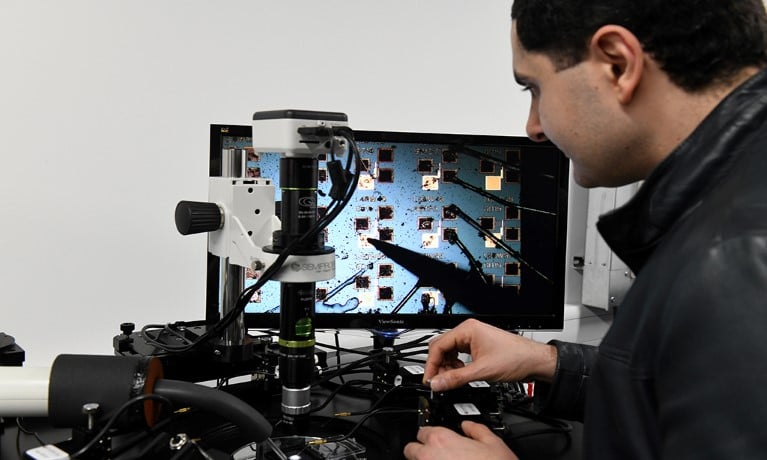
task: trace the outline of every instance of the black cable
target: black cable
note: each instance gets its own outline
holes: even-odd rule
[[[421,344],[425,341],[431,339],[435,334],[427,334],[419,337],[413,340],[400,344],[394,346],[395,350],[399,351],[411,348],[417,346]]]
[[[339,332],[337,329],[334,335],[335,342],[336,358],[336,362],[339,367],[341,364],[340,355],[341,349],[339,339]],[[342,383],[344,383],[344,379],[342,374],[339,378]]]
[[[363,386],[345,386],[341,383],[337,383],[330,381],[323,382],[316,387],[321,387],[331,392],[333,391],[340,390],[339,393],[348,396],[361,399],[375,400],[378,396],[378,392],[374,386],[394,386],[387,383],[370,380],[363,380],[370,383],[371,387],[367,388]]]
[[[134,456],[129,458],[129,460],[139,460],[147,458],[148,454],[158,446],[162,443],[167,443],[170,435],[167,433],[159,433],[149,442],[145,444],[139,452]],[[118,454],[112,454],[116,457]]]
[[[163,396],[155,394],[143,394],[130,399],[117,409],[104,426],[93,438],[80,449],[69,456],[73,459],[79,457],[91,449],[101,441],[120,417],[135,404],[141,402],[151,399],[160,401],[166,403],[170,408],[171,404],[169,399]]]
[[[140,452],[128,458],[133,459],[138,459],[145,458],[146,452],[149,451],[146,443],[146,439],[154,435],[155,437],[149,444],[156,443],[156,438],[167,439],[170,435],[166,432],[161,432],[161,430],[165,428],[170,424],[171,420],[170,417],[157,422],[149,429],[135,437],[136,438],[129,441],[121,440],[121,444],[118,448],[113,447],[109,454],[116,459],[125,454],[139,444],[144,446]]]
[[[378,409],[364,415],[351,429],[348,433],[341,435],[324,438],[316,441],[311,442],[308,444],[323,444],[329,442],[339,442],[347,439],[351,437],[357,429],[359,429],[370,417],[378,415],[418,413],[418,409]]]
[[[318,380],[312,382],[312,386],[323,385],[332,380],[337,378],[341,375],[347,377],[365,372],[369,372],[366,367],[375,361],[370,360],[353,365],[346,366],[330,373],[323,374]]]
[[[417,349],[419,350],[415,350],[409,351],[405,353],[399,353],[395,355],[393,355],[397,358],[404,358],[412,356],[428,354],[428,349]]]
[[[356,354],[368,356],[371,354],[370,351],[365,351],[352,349],[326,344],[317,341],[314,345],[322,348],[326,348],[341,351],[352,354]]]
[[[432,334],[428,334],[406,343],[395,345],[393,348],[398,352],[419,346],[429,347],[421,344],[425,341],[435,336]],[[338,344],[334,345],[325,344],[320,342],[316,342],[315,345],[320,347],[338,350],[348,353],[370,356],[373,353],[370,351],[366,351],[346,348],[338,346]],[[426,347],[425,349],[412,353],[413,354],[423,353],[428,351]],[[410,356],[406,354],[403,356]]]
[[[373,385],[377,383],[371,380],[364,380],[358,379],[356,380],[352,380],[346,381],[336,387],[325,399],[321,404],[310,409],[309,413],[315,413],[323,409],[344,389],[351,386],[364,385]]]
[[[518,409],[522,407],[523,406],[528,405],[531,403],[532,399],[531,397],[525,396],[524,397],[516,401],[507,402],[506,401],[505,406],[507,410]]]
[[[425,364],[427,360],[420,358],[399,357],[397,359],[401,361],[404,361],[417,364]]]
[[[159,379],[154,386],[154,394],[161,395],[170,400],[186,404],[221,416],[230,421],[239,427],[245,439],[252,442],[260,442],[267,438],[272,432],[272,426],[258,411],[235,396],[225,392],[193,383],[166,379]]]
[[[426,352],[426,350],[415,350],[404,353],[399,353],[394,355],[390,355],[382,349],[369,352],[362,358],[343,365],[328,366],[320,379],[313,383],[315,385],[320,385],[328,381],[341,376],[350,371],[356,370],[365,365],[372,364],[389,355],[395,359],[421,364],[425,363],[426,360],[410,358],[413,355],[420,355]],[[402,345],[405,347],[413,348],[420,345],[419,343],[426,339],[420,338]],[[327,370],[335,368],[331,373]]]
[[[301,455],[310,446],[341,442],[349,438],[371,417],[376,415],[401,414],[417,413],[419,411],[415,409],[379,409],[364,415],[346,434],[327,437],[308,441],[300,451],[290,458],[302,458]],[[327,423],[331,422],[336,419],[331,418]]]
[[[170,347],[175,347],[175,345],[169,345],[159,341],[159,338],[165,333],[172,335],[184,342],[184,344],[177,347],[183,347],[192,345],[193,341],[189,339],[173,327],[188,327],[191,325],[187,322],[176,322],[178,323],[154,324],[148,324],[143,327],[140,332],[146,342],[158,348],[163,349]],[[150,334],[151,329],[160,329],[153,338]]]
[[[22,425],[22,421],[23,417],[16,417],[17,433],[17,440],[22,432],[26,435],[30,435],[34,437],[38,442],[42,446],[47,444],[39,437],[37,432],[31,430],[26,428]]]
[[[426,385],[416,384],[402,384],[404,385],[394,386],[382,394],[369,408],[362,411],[345,412],[333,415],[340,416],[355,416],[368,414],[377,410],[378,406],[390,395],[396,391],[399,391],[405,389],[422,390],[428,394],[431,390]]]
[[[358,369],[370,363],[374,362],[382,355],[377,355],[367,356],[358,360],[342,365],[332,372],[323,374],[320,379],[313,383],[313,385],[318,385],[337,377],[340,375],[350,371]],[[328,366],[328,369],[336,367],[337,366]]]
[[[173,335],[177,337],[188,344],[192,343],[191,342],[187,337],[178,331],[175,330],[167,325],[162,329]]]
[[[222,423],[212,427],[206,427],[206,431],[199,434],[198,439],[202,440],[211,445],[219,445],[220,443],[227,442],[235,437],[235,440],[241,431],[238,427],[230,423],[226,422],[227,423]]]

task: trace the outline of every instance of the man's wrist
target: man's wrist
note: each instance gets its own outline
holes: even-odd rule
[[[536,345],[535,357],[534,361],[535,365],[530,374],[530,378],[546,382],[552,382],[556,372],[557,358],[557,350],[555,346],[548,344],[543,344],[541,343]]]

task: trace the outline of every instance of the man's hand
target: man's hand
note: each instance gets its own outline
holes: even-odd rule
[[[552,346],[536,342],[491,326],[476,320],[470,319],[444,334],[437,337],[430,342],[427,361],[425,365],[424,382],[430,384],[433,391],[443,391],[459,387],[476,380],[497,381],[516,381],[532,378],[549,381],[553,378],[556,367],[556,349]],[[458,353],[469,353],[473,360],[467,364],[458,359]]]
[[[417,441],[409,443],[405,446],[404,453],[405,457],[410,460],[455,459],[468,460],[473,459],[490,460],[518,460],[517,456],[509,449],[503,441],[484,425],[464,420],[461,427],[468,437],[462,436],[444,427],[422,427],[418,432]]]

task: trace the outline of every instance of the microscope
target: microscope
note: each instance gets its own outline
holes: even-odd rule
[[[245,158],[224,158],[223,177],[210,177],[208,202],[183,201],[178,204],[175,217],[178,230],[184,235],[208,232],[208,251],[221,259],[220,286],[220,321],[206,332],[214,343],[215,353],[224,360],[246,362],[252,359],[252,349],[241,315],[250,298],[269,279],[280,283],[280,321],[277,358],[282,390],[281,406],[284,424],[298,428],[308,416],[310,405],[310,388],[315,366],[314,337],[315,282],[332,279],[335,275],[335,250],[325,245],[324,227],[339,213],[354,191],[358,176],[348,170],[354,155],[356,172],[361,164],[345,113],[292,110],[256,112],[253,116],[253,149],[256,154],[280,154],[279,183],[282,204],[276,210],[275,187],[271,179],[245,177]],[[329,194],[333,202],[320,217],[317,204],[319,155],[328,156],[328,172],[334,184]],[[247,269],[260,274],[256,283],[246,289],[244,283]],[[335,156],[347,155],[346,170]]]

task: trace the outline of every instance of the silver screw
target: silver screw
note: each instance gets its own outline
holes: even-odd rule
[[[385,358],[385,363],[388,364],[391,362],[391,358],[395,351],[396,350],[392,347],[388,346],[382,348],[385,354],[384,360]]]
[[[98,403],[87,403],[82,405],[82,413],[86,415],[87,419],[87,430],[92,431],[95,426],[95,416],[98,411],[100,407]]]

